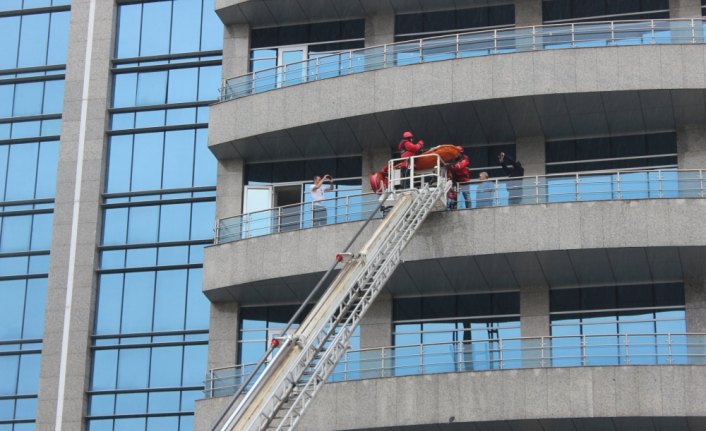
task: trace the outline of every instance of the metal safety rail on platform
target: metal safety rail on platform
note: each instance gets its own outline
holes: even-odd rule
[[[417,173],[407,183],[423,185],[420,189],[390,190],[381,197],[381,205],[392,205],[382,222],[359,252],[351,253],[347,252],[355,237],[341,255],[336,256],[337,261],[346,263],[298,328],[291,330],[303,307],[294,316],[283,332],[283,336],[276,340],[254,369],[253,374],[263,367],[268,357],[274,355],[250,389],[235,407],[235,402],[252,380],[248,378],[210,429],[223,431],[242,430],[289,430],[295,427],[305,410],[334,369],[339,360],[349,348],[351,335],[379,292],[400,263],[403,250],[432,209],[445,207],[446,195],[451,185],[439,159],[433,169]],[[334,264],[311,293],[310,298],[324,282],[337,264]]]

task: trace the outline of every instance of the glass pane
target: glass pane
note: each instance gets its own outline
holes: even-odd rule
[[[140,22],[141,18],[142,4],[134,4],[132,5],[123,5],[119,6],[118,19],[118,27],[116,39],[116,58],[135,57],[139,56]]]
[[[163,1],[165,2],[151,2],[143,4],[143,18],[141,34],[141,43],[140,56],[145,56],[165,54],[169,53],[169,45],[171,21],[171,8],[172,2]]]
[[[121,332],[149,332],[152,328],[152,318],[155,276],[154,272],[125,273],[124,297],[123,302]]]
[[[150,387],[172,387],[179,386],[181,381],[182,347],[178,346],[168,347],[153,348],[152,351],[150,379]]]
[[[69,24],[70,12],[66,11],[66,12],[51,13],[51,20],[50,37],[46,63],[51,65],[54,64],[62,64],[66,63],[67,50],[68,44]]]
[[[24,15],[22,18],[22,25],[19,48],[18,67],[25,67],[38,66],[46,64],[46,60],[48,39],[50,14],[38,14],[34,15]]]
[[[184,323],[186,303],[187,275],[187,270],[179,270],[175,271],[162,271],[158,272],[157,277],[154,322],[154,331],[161,331],[180,330],[184,328]]]
[[[136,349],[123,349],[119,351],[118,383],[117,387],[120,389],[133,389],[146,388],[148,383],[150,356],[150,349],[142,348]]]

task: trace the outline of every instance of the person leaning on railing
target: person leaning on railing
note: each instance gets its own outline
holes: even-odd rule
[[[478,185],[476,192],[476,207],[479,208],[488,207],[492,206],[495,195],[495,185],[493,181],[489,181],[489,177],[487,172],[483,171],[484,172],[480,172],[479,177],[480,182]]]
[[[333,190],[333,179],[328,173],[322,177],[320,176],[314,176],[314,182],[311,186],[310,192],[312,199],[313,221],[313,226],[327,225],[327,212],[326,208],[323,204],[325,197],[325,192]],[[326,180],[329,184],[328,188],[324,188],[323,185]]]
[[[524,175],[524,169],[519,160],[514,160],[511,156],[507,155],[503,152],[501,152],[498,157],[501,166],[506,175],[510,178],[523,177]],[[512,205],[521,203],[522,195],[522,180],[506,181],[506,188],[509,194],[509,204]]]

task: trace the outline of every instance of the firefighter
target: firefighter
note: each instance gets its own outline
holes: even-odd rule
[[[470,208],[471,201],[470,198],[470,184],[468,183],[470,180],[470,173],[468,169],[470,162],[469,156],[463,153],[462,159],[450,166],[449,170],[450,170],[454,184],[458,186],[459,193],[463,195],[465,206],[465,208]]]
[[[423,140],[418,140],[416,144],[414,142],[414,134],[410,131],[405,131],[402,136],[402,139],[398,145],[398,149],[401,154],[401,158],[407,159],[414,156],[418,155],[421,151],[424,145]],[[400,163],[401,171],[401,175],[403,179],[404,188],[409,187],[410,181],[409,183],[410,170],[408,166],[408,161],[406,160]]]

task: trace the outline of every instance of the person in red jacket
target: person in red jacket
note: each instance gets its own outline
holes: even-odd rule
[[[465,208],[470,208],[471,201],[470,198],[470,184],[467,183],[470,181],[470,173],[468,169],[470,162],[468,155],[464,154],[460,160],[448,168],[451,173],[452,179],[455,184],[459,184],[458,189],[463,196]]]
[[[418,140],[416,144],[414,142],[414,137],[412,131],[405,131],[402,136],[402,139],[398,145],[398,149],[401,154],[400,158],[409,158],[418,155],[421,151],[424,145],[423,140]],[[400,165],[402,178],[406,178],[410,176],[409,172],[408,163],[405,159]],[[409,183],[408,179],[403,181],[403,183],[405,188],[407,188]]]

